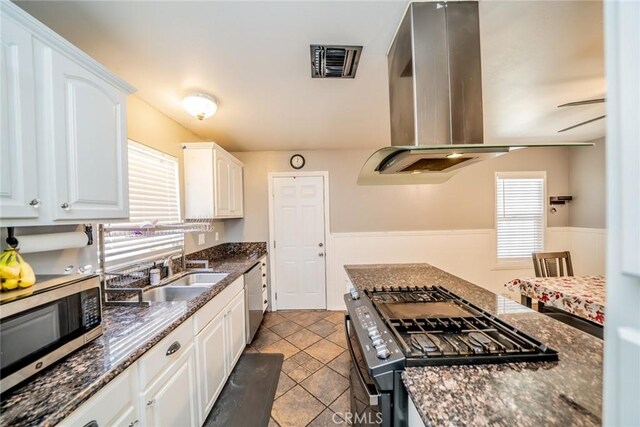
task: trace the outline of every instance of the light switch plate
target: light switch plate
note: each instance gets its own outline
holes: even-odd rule
[[[203,233],[199,233],[198,236],[198,245],[204,245],[205,243],[205,234]]]

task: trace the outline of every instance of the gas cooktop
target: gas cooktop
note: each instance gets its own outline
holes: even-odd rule
[[[439,285],[429,287],[383,287],[365,291],[375,309],[389,329],[406,358],[406,366],[474,364],[533,361],[554,361],[559,359],[557,352],[479,307],[474,305]]]

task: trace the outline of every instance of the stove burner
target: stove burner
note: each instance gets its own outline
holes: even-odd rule
[[[437,337],[429,334],[411,334],[411,344],[416,348],[424,352],[424,353],[437,351],[438,345],[440,341]]]
[[[467,336],[471,344],[480,351],[482,351],[484,347],[494,351],[496,347],[491,339],[481,333],[477,332],[470,332]]]

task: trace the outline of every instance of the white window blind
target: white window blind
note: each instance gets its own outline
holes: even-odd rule
[[[545,209],[545,172],[539,172],[525,173],[511,172],[496,173],[496,218],[497,252],[498,262],[513,262],[531,260],[531,253],[542,251],[544,247]]]
[[[119,223],[117,226],[129,225],[136,226],[148,221],[156,221],[160,224],[166,224],[180,222],[180,207],[178,165],[178,160],[174,157],[132,141],[128,142],[128,162],[130,217],[128,223],[124,224]],[[183,244],[183,234],[136,237],[115,234],[105,236],[105,262],[107,266],[113,269],[147,259],[156,259],[179,251]]]

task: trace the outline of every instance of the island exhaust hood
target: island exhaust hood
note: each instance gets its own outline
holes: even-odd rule
[[[438,183],[446,181],[462,168],[486,159],[498,156],[519,148],[561,146],[589,146],[593,143],[484,144],[481,59],[478,2],[418,2],[410,4],[398,29],[388,53],[389,86],[391,122],[391,146],[378,150],[365,163],[358,178],[358,184],[365,185]]]

